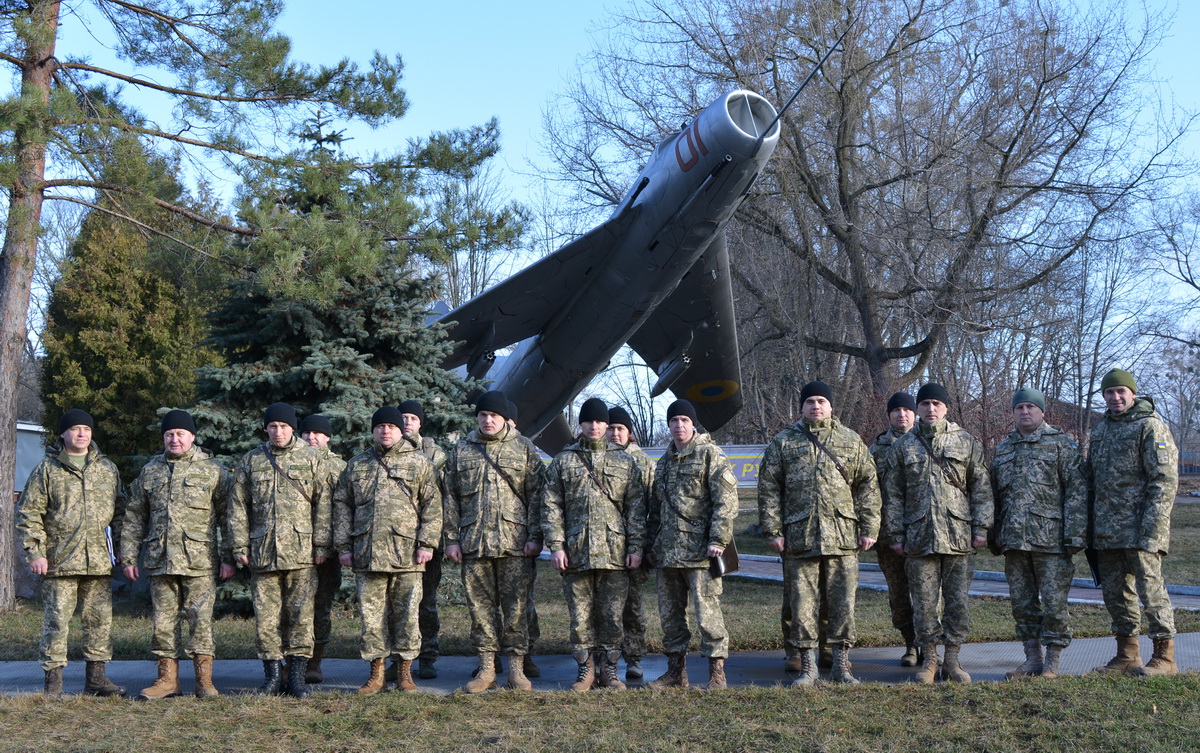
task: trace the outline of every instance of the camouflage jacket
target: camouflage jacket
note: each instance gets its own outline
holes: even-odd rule
[[[347,466],[346,461],[332,451],[329,446],[321,448],[312,448],[320,455],[321,461],[321,466],[320,471],[326,482],[328,487],[331,491],[336,488],[342,472]]]
[[[996,508],[996,524],[993,534],[1000,551],[1016,550],[1049,553],[1065,553],[1086,547],[1087,509],[1086,482],[1082,473],[1081,456],[1077,443],[1057,427],[1044,423],[1026,438],[1018,430],[1009,434],[996,448],[991,474]]]
[[[877,547],[888,546],[892,543],[887,535],[888,523],[886,516],[886,490],[884,480],[891,463],[892,455],[891,451],[895,441],[904,435],[892,426],[888,430],[878,435],[872,444],[868,448],[876,467],[877,479],[881,496],[881,513],[880,534]]]
[[[785,540],[785,556],[811,557],[848,554],[858,551],[858,537],[878,538],[881,505],[875,467],[866,447],[856,433],[845,427],[835,418],[802,422],[842,463],[845,476],[829,456],[805,435],[799,424],[785,429],[774,437],[765,450],[759,471],[758,488],[759,517],[764,539],[774,539],[782,536]]]
[[[125,496],[116,466],[102,455],[94,441],[90,446],[84,469],[77,468],[68,459],[63,445],[60,440],[47,450],[46,456],[32,471],[19,498],[16,528],[28,563],[43,557],[48,560],[47,576],[110,575],[112,571],[112,555],[117,555],[117,550],[110,550],[105,528],[111,526],[113,546],[119,541],[121,512],[125,505]]]
[[[231,490],[232,476],[213,460],[210,452],[198,446],[194,446],[178,458],[170,459],[164,454],[155,455],[142,469],[132,486],[121,539],[121,559],[127,565],[137,564],[139,550],[145,545],[143,564],[149,575],[172,575],[195,576],[211,574],[221,562],[233,564],[232,554],[228,547],[229,537],[220,529],[226,522],[227,496]],[[223,541],[223,545],[218,557],[218,546]]]
[[[414,562],[417,549],[436,550],[441,539],[442,509],[432,463],[409,442],[401,441],[386,451],[377,443],[370,449],[353,457],[341,476],[333,496],[334,541],[338,553],[353,553],[353,569],[357,572],[401,572],[424,571],[424,565]]]
[[[566,549],[569,572],[602,569],[625,569],[625,555],[641,555],[644,541],[646,511],[642,474],[634,459],[617,445],[604,439],[594,442],[581,438],[566,447],[550,465],[541,507],[544,538],[552,553]]]
[[[707,548],[711,545],[727,547],[733,538],[733,522],[738,512],[737,481],[723,452],[706,433],[697,433],[692,441],[681,452],[671,443],[656,465],[653,492],[648,512],[647,539],[649,550],[653,553],[656,567],[673,568],[702,568],[708,566]]]
[[[902,543],[907,555],[922,556],[933,554],[965,554],[973,551],[972,536],[986,537],[993,519],[993,502],[991,486],[980,443],[955,423],[944,420],[932,425],[922,421],[912,430],[895,441],[885,481],[885,517],[889,527],[887,533],[893,543]],[[936,455],[931,456],[926,442]]]
[[[238,464],[229,505],[229,526],[234,557],[248,556],[251,569],[256,572],[283,571],[313,566],[315,557],[332,557],[331,494],[320,453],[294,437],[291,443],[282,448],[274,448],[265,443],[246,453]],[[273,457],[280,470],[276,471],[267,453]]]
[[[1106,413],[1103,420],[1092,430],[1086,468],[1091,506],[1092,546],[1098,549],[1130,548],[1167,554],[1169,545],[1170,519],[1178,484],[1177,450],[1170,431],[1157,414],[1152,399],[1138,397],[1129,409],[1120,414]]]
[[[545,467],[532,444],[509,426],[496,435],[487,437],[475,429],[458,442],[446,461],[444,477],[444,534],[446,543],[460,545],[464,558],[492,558],[508,556],[523,556],[526,541],[540,544],[542,540],[538,505],[544,488]],[[504,472],[499,472],[492,462]]]

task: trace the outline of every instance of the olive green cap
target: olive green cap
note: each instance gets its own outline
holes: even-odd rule
[[[1137,391],[1136,384],[1133,375],[1129,372],[1118,368],[1114,368],[1104,375],[1101,382],[1101,391],[1112,387],[1123,386],[1129,388],[1131,392],[1136,393]]]

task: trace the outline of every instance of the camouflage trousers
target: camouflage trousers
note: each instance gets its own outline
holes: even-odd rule
[[[687,652],[692,635],[688,625],[687,613],[690,600],[694,609],[700,635],[700,651],[703,656],[713,658],[727,658],[729,641],[719,598],[723,590],[723,579],[710,577],[709,570],[705,568],[658,568],[658,608],[664,636],[664,651],[668,654],[683,654]]]
[[[293,656],[311,658],[313,647],[313,606],[317,580],[315,566],[292,570],[265,572],[251,572],[251,587],[256,619],[256,646],[258,657],[263,660],[278,660],[286,656]]]
[[[319,644],[326,644],[330,641],[332,629],[331,617],[334,600],[342,582],[342,569],[337,557],[329,557],[320,565],[316,566],[317,583],[315,592],[313,624],[314,628],[314,643]]]
[[[852,646],[856,638],[854,616],[855,598],[858,582],[858,557],[854,554],[842,556],[784,557],[785,591],[790,612],[790,633],[788,643],[801,649],[817,647],[821,627],[820,616],[822,602],[827,606],[827,623],[825,627],[825,642],[832,646]]]
[[[799,656],[800,646],[796,644],[792,631],[793,618],[791,593],[785,581],[783,585],[783,594],[780,618],[781,630],[786,656],[791,657]],[[818,614],[818,630],[820,647],[824,649],[827,644],[828,622],[828,604],[826,598],[819,598],[820,604]],[[825,583],[825,571],[820,572],[819,592],[823,594],[826,590]]]
[[[162,658],[192,658],[198,655],[215,655],[213,632],[213,612],[216,594],[216,580],[212,574],[197,576],[166,575],[150,576],[153,630],[151,648],[153,654]],[[185,646],[182,640],[184,623],[188,626],[189,636]]]
[[[112,620],[111,576],[69,576],[47,577],[42,581],[42,597],[44,612],[43,630],[39,646],[39,658],[44,671],[67,665],[68,625],[78,605],[81,613],[83,655],[86,661],[109,661],[112,656],[111,628]]]
[[[623,656],[628,660],[638,660],[647,654],[646,630],[647,624],[643,601],[645,586],[649,576],[649,569],[643,567],[628,571],[628,589],[622,616],[624,638],[622,645]]]
[[[470,635],[472,643],[479,652],[500,652],[510,655],[523,655],[528,652],[529,640],[527,612],[531,582],[529,558],[524,557],[466,558],[462,565],[462,574],[472,626]]]
[[[905,558],[880,542],[874,548],[877,554],[878,563],[887,584],[889,605],[893,627],[899,631],[907,644],[911,644],[915,639],[913,619],[913,610],[907,573],[905,567]]]
[[[526,604],[526,617],[528,637],[528,653],[533,653],[533,647],[540,638],[540,624],[534,599],[534,586],[538,570],[537,566],[539,559],[536,557],[526,558],[529,570],[529,586]]]
[[[1112,622],[1112,632],[1118,636],[1136,636],[1140,633],[1141,613],[1139,598],[1148,622],[1148,636],[1152,639],[1173,637],[1175,633],[1173,609],[1162,577],[1162,554],[1136,549],[1102,549],[1097,551],[1103,598]]]
[[[358,572],[356,576],[359,610],[363,625],[360,644],[361,658],[367,661],[397,655],[406,661],[416,658],[420,650],[419,607],[422,597],[422,572]]]
[[[440,654],[440,644],[439,640],[440,624],[437,602],[438,589],[442,578],[444,551],[440,549],[435,551],[431,560],[426,564],[422,577],[422,594],[419,606],[420,659],[436,659]]]
[[[566,572],[562,574],[564,592],[570,619],[570,639],[573,652],[590,652],[595,650],[612,651],[621,649],[623,639],[622,615],[628,594],[629,582],[627,571],[594,569],[577,572]]]
[[[967,641],[969,630],[969,612],[968,591],[972,579],[974,555],[933,554],[925,556],[906,556],[905,561],[906,574],[909,580],[917,645],[924,648],[940,643],[959,646]],[[938,614],[939,598],[944,606],[940,620]]]
[[[1019,641],[1040,640],[1042,645],[1069,646],[1072,639],[1068,601],[1068,596],[1075,570],[1072,555],[1010,550],[1005,552],[1005,573],[1009,586],[1012,611],[1016,626],[1016,635]]]

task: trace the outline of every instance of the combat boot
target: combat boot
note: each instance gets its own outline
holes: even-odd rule
[[[833,653],[834,665],[831,672],[830,681],[848,684],[859,684],[859,680],[852,675],[852,665],[849,658],[849,648],[845,645],[833,647]]]
[[[931,645],[922,649],[923,654],[921,668],[913,675],[913,681],[922,684],[933,684],[937,676],[939,667],[939,662],[936,645]]]
[[[195,677],[194,694],[197,698],[205,698],[216,697],[220,695],[212,680],[213,655],[196,655],[193,659],[194,673]]]
[[[584,651],[578,651],[572,655],[578,666],[577,679],[571,686],[571,690],[583,692],[592,688],[595,681],[595,672],[594,659],[591,653]]]
[[[653,689],[661,689],[671,687],[687,688],[689,685],[686,670],[686,655],[682,653],[667,654],[668,662],[668,667],[665,673],[655,680],[651,681],[648,686]]]
[[[298,656],[289,656],[288,664],[287,692],[295,698],[300,699],[307,698],[310,694],[310,690],[305,682],[305,673],[307,666],[307,658]]]
[[[398,675],[399,657],[394,655],[385,672],[385,684],[389,683],[393,684],[397,682]]]
[[[789,654],[785,657],[784,668],[785,673],[797,673],[803,671],[802,653],[805,649],[798,653]]]
[[[418,686],[413,679],[412,672],[412,660],[401,659],[398,669],[398,678],[396,684],[398,690],[405,692],[411,692],[417,690]]]
[[[539,678],[541,675],[541,670],[534,662],[531,654],[525,654],[522,660],[523,674],[529,678]]]
[[[481,652],[479,664],[472,680],[467,683],[462,690],[469,694],[480,693],[490,689],[496,688],[495,652]]]
[[[1151,658],[1139,672],[1140,676],[1174,675],[1178,674],[1178,668],[1174,658],[1174,637],[1153,638],[1153,653]]]
[[[417,676],[422,679],[436,679],[438,676],[438,672],[435,666],[436,658],[428,657],[418,657],[418,671]]]
[[[722,690],[727,688],[727,683],[724,668],[724,658],[709,657],[709,681],[707,687],[710,690]]]
[[[620,690],[626,689],[625,684],[619,679],[617,669],[617,663],[621,655],[619,651],[609,651],[606,656],[603,652],[597,652],[601,658],[602,664],[597,673],[599,677],[599,686]]]
[[[1046,648],[1045,657],[1042,670],[1039,676],[1043,678],[1052,679],[1057,679],[1060,675],[1060,661],[1062,652],[1064,647],[1056,645],[1051,645]]]
[[[263,660],[264,678],[264,683],[255,691],[259,695],[278,695],[284,693],[283,668],[283,663],[279,660]]]
[[[325,649],[325,644],[319,643],[314,645],[312,657],[308,659],[305,675],[305,679],[306,683],[315,684],[323,683],[323,673],[321,665]]]
[[[819,649],[818,660],[818,669],[831,669],[833,666],[833,658],[831,648],[827,645],[821,645]]]
[[[1043,657],[1040,642],[1035,638],[1024,641],[1025,662],[1018,667],[1005,673],[1006,679],[1011,679],[1039,675],[1043,669]]]
[[[532,684],[525,674],[524,669],[524,662],[521,656],[513,656],[510,658],[507,676],[507,688],[514,690],[523,690],[527,691],[532,690]]]
[[[946,644],[944,662],[941,671],[942,680],[952,682],[971,683],[971,677],[961,666],[959,660],[960,645]]]
[[[356,693],[362,695],[371,695],[376,694],[383,690],[386,684],[385,677],[385,670],[386,658],[377,658],[370,661],[370,673],[367,681],[361,687],[356,690]]]
[[[818,674],[813,661],[813,650],[809,648],[802,648],[796,657],[799,675],[789,686],[793,688],[800,688],[814,685]]]
[[[62,679],[63,667],[56,667],[45,671],[44,688],[44,694],[49,697],[61,697],[63,689],[63,681]]]
[[[178,679],[178,660],[171,658],[159,658],[157,664],[158,678],[149,686],[140,692],[139,698],[143,700],[157,700],[180,695]]]
[[[625,656],[626,665],[626,681],[643,680],[644,674],[641,662],[641,657]]]
[[[921,663],[920,652],[918,648],[911,642],[906,644],[905,651],[899,663],[901,667],[914,667]]]
[[[1141,665],[1140,648],[1137,636],[1116,636],[1117,648],[1117,653],[1106,665],[1094,668],[1090,673],[1099,674],[1118,674],[1123,673],[1138,674],[1142,668]]]
[[[85,674],[86,678],[84,692],[86,694],[104,697],[113,696],[125,696],[126,689],[113,683],[105,674],[105,661],[87,661]]]

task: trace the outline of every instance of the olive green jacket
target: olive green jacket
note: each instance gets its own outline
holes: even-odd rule
[[[1086,547],[1087,515],[1087,493],[1078,444],[1061,430],[1049,424],[1044,423],[1027,437],[1016,431],[1009,434],[996,448],[991,475],[997,512],[994,536],[1000,551],[1024,551],[1065,554]]]
[[[1135,549],[1166,554],[1169,547],[1171,514],[1178,485],[1178,453],[1170,430],[1157,414],[1152,399],[1137,397],[1130,408],[1121,414],[1107,413],[1091,434],[1086,470],[1091,501],[1092,546],[1098,549]]]
[[[895,441],[905,434],[890,426],[888,430],[878,435],[872,444],[868,448],[876,467],[877,479],[881,497],[881,519],[879,540],[876,547],[890,546],[892,543],[887,534],[888,529],[885,480],[886,475],[892,461],[892,455],[891,451]]]
[[[60,440],[48,449],[45,457],[32,471],[19,498],[16,528],[28,563],[43,557],[48,560],[47,576],[110,575],[112,571],[112,556],[119,554],[119,548],[110,550],[105,528],[111,528],[113,547],[119,546],[122,513],[126,499],[116,466],[103,456],[94,441],[90,446],[84,469],[77,468],[69,460]]]
[[[156,455],[145,465],[132,485],[121,541],[121,559],[128,566],[138,563],[138,552],[144,547],[143,566],[151,576],[167,575],[198,576],[213,573],[220,563],[233,564],[228,535],[220,530],[227,519],[227,498],[231,491],[232,476],[213,460],[210,452],[196,445],[177,458],[169,458],[165,453]]]
[[[680,452],[672,443],[656,464],[653,494],[648,513],[647,540],[654,557],[654,566],[662,568],[703,568],[708,566],[707,548],[711,545],[726,548],[733,539],[733,523],[738,511],[737,482],[726,456],[706,433],[697,433],[692,441]]]

